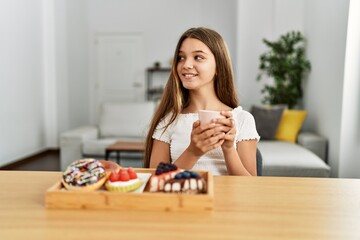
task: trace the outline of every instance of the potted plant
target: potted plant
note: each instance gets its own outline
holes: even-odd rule
[[[297,105],[299,100],[303,95],[302,85],[303,75],[311,70],[311,65],[305,56],[305,39],[301,32],[292,31],[280,36],[278,40],[273,42],[263,39],[266,46],[270,48],[269,50],[260,56],[260,64],[259,66],[260,72],[257,77],[258,82],[265,75],[271,77],[274,81],[272,85],[266,84],[261,91],[264,95],[262,102],[265,104],[269,104],[273,105],[278,104],[286,104],[290,109]]]

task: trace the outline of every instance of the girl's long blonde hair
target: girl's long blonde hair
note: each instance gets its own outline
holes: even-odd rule
[[[158,124],[167,114],[171,113],[171,117],[169,122],[165,127],[163,131],[173,122],[181,111],[189,105],[189,90],[185,89],[182,85],[177,72],[178,56],[181,45],[186,38],[193,38],[201,41],[209,48],[215,57],[216,69],[216,73],[214,77],[214,82],[215,92],[220,101],[233,109],[238,106],[238,101],[236,93],[231,61],[229,52],[225,42],[219,33],[213,30],[201,27],[199,28],[190,28],[181,36],[176,47],[175,51],[170,75],[166,85],[158,107],[151,122],[149,131],[146,140],[144,167],[148,168],[150,164],[150,160],[153,144],[153,140],[152,136]]]

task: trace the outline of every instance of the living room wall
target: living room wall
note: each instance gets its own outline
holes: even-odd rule
[[[0,166],[4,164],[31,154],[37,153],[46,147],[45,131],[43,81],[44,68],[43,65],[43,43],[42,0],[25,1],[19,0],[13,0],[11,1],[0,1],[0,27],[1,31],[0,44],[0,156]]]
[[[264,38],[270,40],[276,40],[280,35],[292,30],[296,30],[303,31],[303,25],[304,13],[303,15],[304,1],[298,1],[274,0],[269,1],[265,0],[239,0],[237,8],[237,44],[236,61],[238,64],[235,69],[238,91],[240,98],[241,105],[246,109],[250,109],[252,105],[261,105],[261,90],[265,83],[270,83],[270,79],[265,79],[260,82],[255,81],[259,70],[259,56],[267,50],[262,41]]]
[[[313,130],[326,137],[329,141],[328,152],[328,161],[331,167],[331,176],[338,177],[339,168],[339,164],[342,160],[340,157],[340,143],[341,123],[343,103],[344,67],[345,61],[346,39],[349,5],[349,1],[336,1],[317,0],[313,1],[305,1],[304,10],[304,28],[305,34],[309,40],[307,54],[312,64],[312,69],[305,84],[304,93],[304,107],[309,112],[305,123],[305,129]]]

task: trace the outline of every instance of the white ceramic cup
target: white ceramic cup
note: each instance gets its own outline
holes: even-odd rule
[[[225,118],[224,116],[220,114],[220,111],[202,110],[200,110],[198,114],[199,114],[199,116],[200,124],[202,125],[210,123],[212,119],[218,119]]]

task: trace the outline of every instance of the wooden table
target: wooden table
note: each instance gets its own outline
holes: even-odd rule
[[[117,142],[105,148],[105,159],[108,160],[111,152],[116,152],[116,162],[120,164],[121,152],[144,152],[145,148],[145,144],[144,142],[140,142],[122,141],[117,141]]]
[[[215,195],[213,212],[157,212],[89,210],[49,210],[44,208],[44,192],[62,177],[60,172],[40,172],[0,171],[0,235],[1,239],[110,239],[207,239],[321,239],[360,239],[360,179],[331,179],[268,177],[214,177],[214,189]]]

